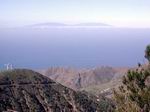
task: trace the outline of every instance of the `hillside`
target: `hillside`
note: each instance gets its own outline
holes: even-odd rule
[[[31,70],[21,69],[17,69],[10,71],[6,71],[0,72],[0,112],[2,112],[8,110],[13,110],[19,112],[100,112],[104,111],[106,112],[111,110],[112,109],[112,105],[111,101],[103,97],[94,96],[89,94],[85,92],[77,92],[73,90],[61,85],[62,84],[57,83],[50,79],[38,73]]]
[[[70,68],[56,67],[52,67],[47,69],[41,70],[39,70],[39,72],[48,77],[49,77],[54,80],[66,86],[76,90],[77,88],[77,90],[89,87],[90,86],[92,86],[106,84],[112,81],[113,80],[117,80],[121,78],[123,74],[127,71],[127,68],[115,68],[109,67],[105,66],[107,67],[98,67],[91,69],[76,69]]]

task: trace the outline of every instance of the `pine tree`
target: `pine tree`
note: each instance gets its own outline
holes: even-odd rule
[[[122,85],[118,88],[119,89],[114,91],[114,98],[116,102],[116,112],[150,112],[150,78],[150,45],[146,47],[145,54],[145,58],[149,61],[148,66],[145,67],[145,65],[137,64],[139,65],[137,69],[133,69],[128,71],[126,75],[124,76],[122,80]]]
[[[146,48],[145,53],[145,57],[150,63],[150,46],[149,44]]]

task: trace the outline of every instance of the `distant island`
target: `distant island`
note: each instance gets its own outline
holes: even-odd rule
[[[30,25],[27,27],[36,28],[63,28],[61,27],[66,28],[70,28],[71,26],[71,28],[86,27],[111,27],[113,26],[108,24],[102,23],[86,23],[72,24],[68,24],[53,22],[50,22],[46,23],[41,23]]]
[[[79,23],[81,24],[76,24],[73,26],[113,26],[108,24],[102,23]]]

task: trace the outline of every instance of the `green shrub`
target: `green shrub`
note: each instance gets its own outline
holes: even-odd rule
[[[146,47],[145,54],[145,58],[149,61],[148,66],[143,65],[142,67],[139,63],[139,65],[137,69],[135,69],[129,70],[125,76],[123,77],[122,82],[123,84],[117,89],[119,90],[114,90],[114,98],[116,102],[116,112],[150,112],[150,81],[148,80],[150,77],[150,45]]]

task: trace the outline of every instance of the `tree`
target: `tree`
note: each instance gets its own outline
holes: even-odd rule
[[[150,75],[150,45],[146,47],[145,54],[145,58],[149,61],[149,65],[147,66],[139,64],[138,68],[136,69],[129,70],[125,76],[123,76],[122,83],[122,85],[117,89],[119,90],[114,90],[114,98],[116,102],[116,112],[150,112],[150,79],[149,81]]]
[[[150,46],[149,44],[146,48],[145,53],[145,57],[150,63]]]

